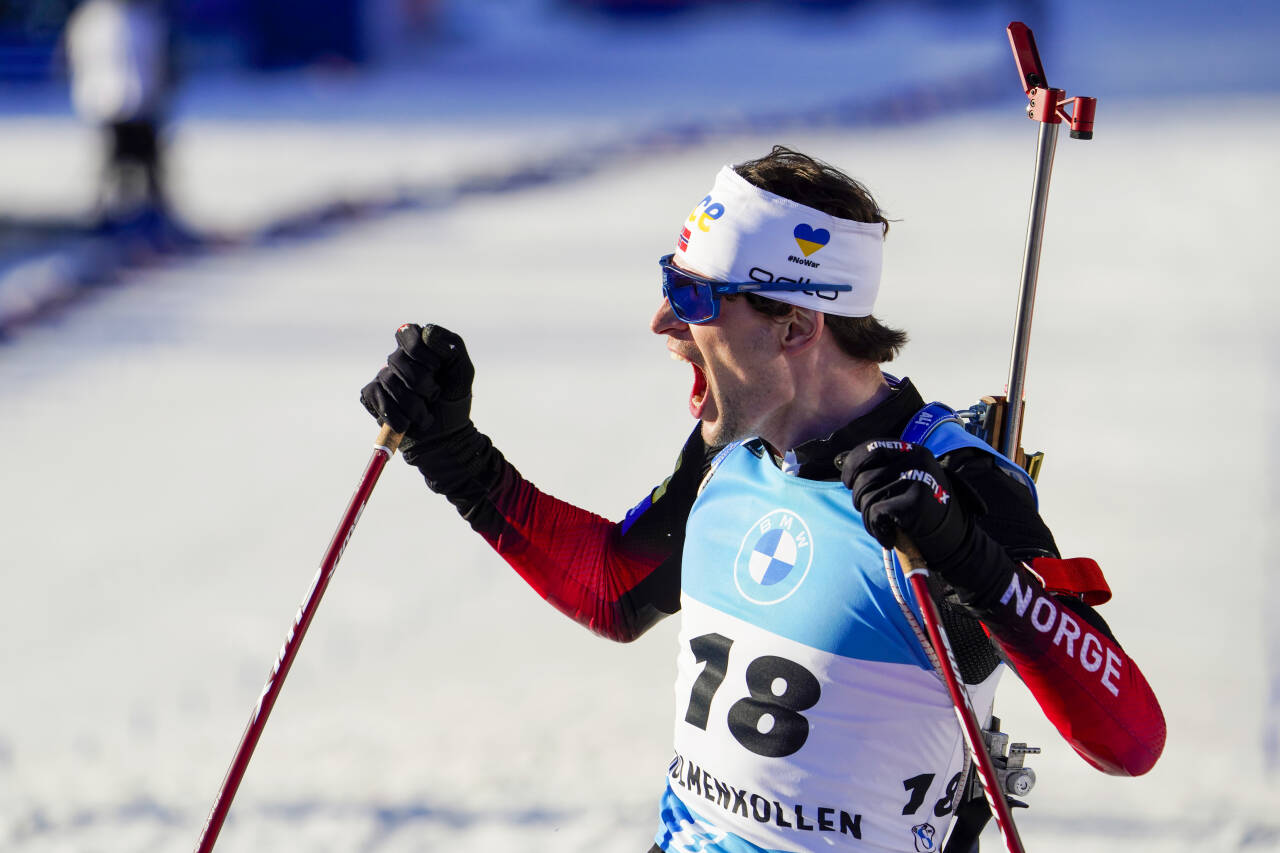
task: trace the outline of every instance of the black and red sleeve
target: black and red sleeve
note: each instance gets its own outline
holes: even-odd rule
[[[468,475],[442,478],[427,476],[429,486],[446,495],[471,526],[503,557],[538,594],[566,615],[604,637],[621,642],[632,641],[663,618],[679,610],[680,570],[686,520],[712,456],[696,427],[679,455],[673,473],[617,523],[543,492],[527,480],[485,438],[466,453]]]
[[[983,622],[1053,724],[1088,763],[1109,774],[1136,776],[1150,771],[1163,751],[1166,733],[1164,717],[1154,693],[1135,662],[1125,652],[1096,611],[1078,598],[1049,592],[1027,565],[1016,565],[1003,592],[986,606]],[[1050,561],[1041,557],[1032,566]]]
[[[1071,577],[1076,566],[1059,559],[1054,540],[1038,513],[1030,493],[1000,469],[987,453],[969,452],[944,459],[944,466],[983,499],[971,560],[993,566],[984,589],[961,591],[960,597],[981,622],[1056,728],[1086,761],[1105,772],[1117,775],[1140,775],[1153,768],[1163,749],[1166,733],[1164,717],[1152,688],[1092,605],[1106,599],[1051,582],[1048,590],[1041,579]]]

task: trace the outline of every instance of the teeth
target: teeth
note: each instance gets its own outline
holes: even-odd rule
[[[689,363],[688,360],[677,353],[669,350],[669,354],[672,360],[685,363]]]

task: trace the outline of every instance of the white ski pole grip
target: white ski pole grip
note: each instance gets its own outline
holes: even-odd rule
[[[388,457],[393,456],[397,451],[401,442],[404,437],[404,433],[397,433],[388,425],[384,424],[381,428],[375,440],[374,445],[375,449],[385,450]]]

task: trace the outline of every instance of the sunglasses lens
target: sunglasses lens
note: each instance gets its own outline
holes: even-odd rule
[[[664,264],[663,269],[663,289],[676,317],[686,323],[703,323],[715,318],[717,313],[716,301],[711,286],[681,273],[677,270]]]

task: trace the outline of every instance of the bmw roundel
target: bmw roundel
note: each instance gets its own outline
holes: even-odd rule
[[[806,578],[812,562],[812,538],[804,519],[789,510],[776,509],[759,519],[744,536],[734,565],[734,580],[739,593],[747,600],[757,604],[768,605],[779,603],[792,595]]]

